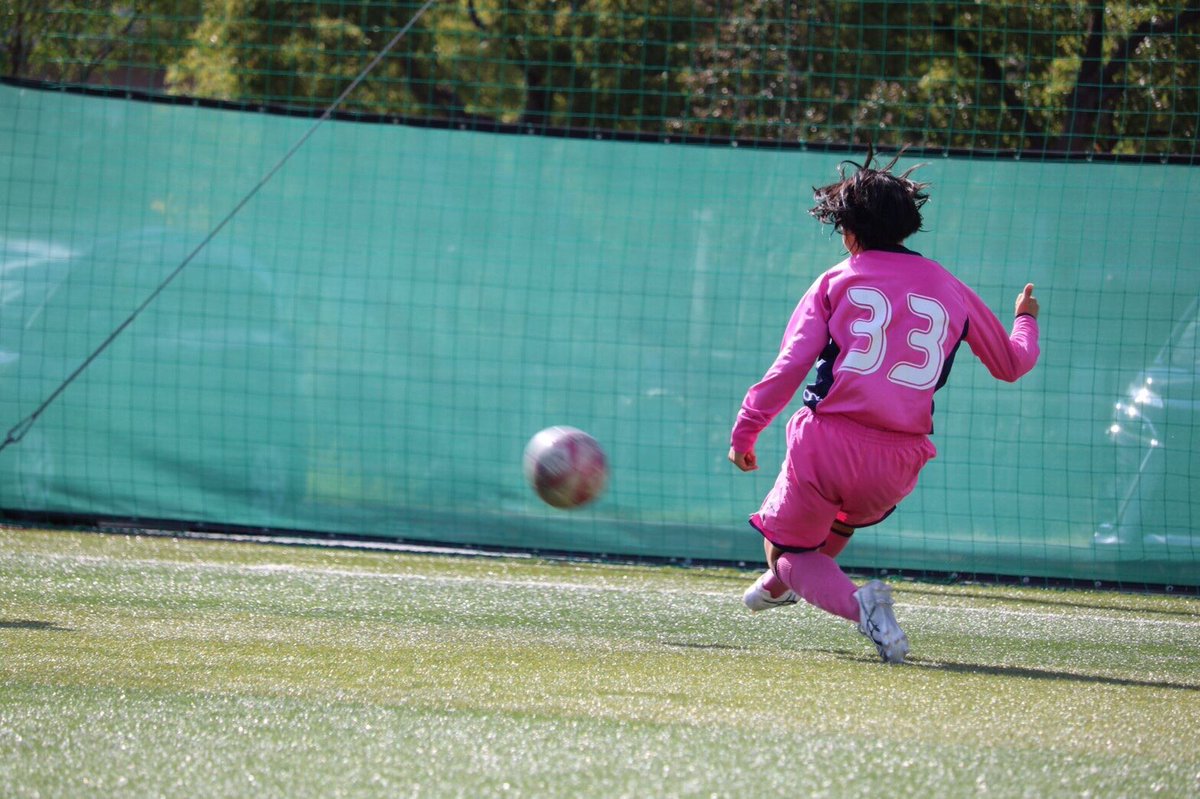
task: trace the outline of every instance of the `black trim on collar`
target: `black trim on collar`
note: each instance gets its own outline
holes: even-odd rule
[[[902,245],[898,244],[896,245],[871,248],[872,249],[882,251],[923,257],[920,253],[907,248]]]

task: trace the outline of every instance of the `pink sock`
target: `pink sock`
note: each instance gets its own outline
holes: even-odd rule
[[[788,586],[779,579],[772,571],[768,570],[763,576],[761,584],[768,591],[772,598],[777,598],[788,590]]]
[[[858,624],[860,614],[857,601],[854,596],[857,586],[845,575],[834,559],[823,553],[814,551],[799,553],[788,552],[780,556],[775,565],[775,573],[779,579],[809,603]]]

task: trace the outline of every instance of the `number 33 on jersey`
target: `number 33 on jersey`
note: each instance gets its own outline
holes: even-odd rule
[[[892,366],[887,374],[887,379],[896,384],[920,390],[934,387],[938,381],[947,358],[942,349],[947,337],[949,317],[945,308],[937,299],[908,292],[906,296],[908,310],[921,322],[908,331],[904,342],[918,359],[914,362],[902,361]],[[867,375],[875,373],[883,363],[888,347],[888,335],[896,336],[898,331],[888,331],[893,318],[890,300],[879,289],[863,286],[856,286],[848,289],[846,296],[849,302],[867,312],[867,318],[857,320],[850,325],[851,332],[865,341],[865,347],[851,349],[842,361],[841,369]]]
[[[870,250],[850,257],[819,277],[799,302],[785,332],[779,355],[762,380],[746,393],[734,435],[750,442],[790,401],[815,364],[817,373],[803,394],[805,404],[822,413],[840,413],[872,428],[924,434],[932,431],[933,393],[945,384],[959,348],[964,341],[995,377],[1012,382],[1030,370],[1038,357],[1036,320],[1028,315],[1016,318],[1011,333],[976,293],[939,264],[903,248],[897,251]]]

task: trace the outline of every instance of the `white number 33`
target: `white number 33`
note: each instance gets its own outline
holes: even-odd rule
[[[945,307],[935,299],[910,293],[906,296],[908,309],[918,319],[917,325],[907,332],[906,344],[917,359],[897,362],[887,374],[887,379],[894,383],[920,390],[933,388],[940,377],[944,361],[944,346],[947,334],[949,317]],[[847,297],[852,304],[868,313],[851,324],[851,331],[859,340],[844,358],[840,369],[867,375],[876,372],[883,363],[888,344],[888,333],[894,314],[888,298],[877,289],[868,287],[855,287],[848,290]]]

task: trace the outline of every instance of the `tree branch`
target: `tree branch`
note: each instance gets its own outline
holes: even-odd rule
[[[1105,2],[1090,2],[1088,6],[1088,28],[1081,59],[1068,105],[1067,118],[1060,144],[1060,148],[1069,152],[1079,152],[1087,147],[1085,138],[1089,132],[1094,136],[1100,100],[1103,75],[1102,55],[1105,32]]]
[[[984,78],[999,88],[1004,103],[1009,113],[1015,117],[1020,124],[1020,135],[1028,138],[1031,150],[1038,151],[1044,150],[1046,145],[1046,133],[1043,127],[1030,117],[1029,111],[1023,99],[1017,91],[1008,81],[1000,59],[983,51],[981,46],[970,33],[943,19],[939,19],[934,25],[935,30],[944,34],[949,33],[956,51],[961,49],[967,57],[974,59]]]
[[[475,0],[468,0],[467,5],[468,17],[476,28],[482,31],[487,31],[488,27],[483,21],[479,15],[475,6]]]
[[[140,12],[135,6],[126,25],[117,33],[109,38],[105,45],[81,71],[76,82],[81,83],[89,82],[92,71],[105,61],[110,54],[115,50],[122,40],[130,31],[138,20]]]
[[[26,41],[26,28],[28,20],[23,6],[17,4],[14,14],[14,19],[8,31],[7,47],[9,59],[9,76],[21,78],[29,55],[33,48],[31,42]]]

